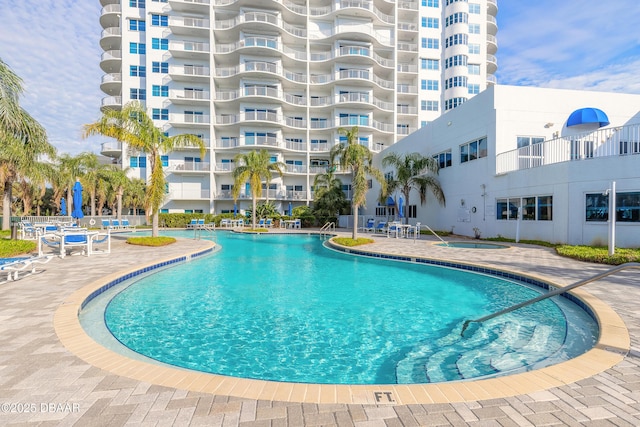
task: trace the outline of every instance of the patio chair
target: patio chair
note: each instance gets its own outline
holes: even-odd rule
[[[301,229],[301,219],[295,219],[295,221],[293,225],[293,228],[300,229]]]
[[[19,235],[21,240],[30,239],[37,239],[38,231],[36,227],[28,221],[20,221]]]
[[[420,222],[417,222],[416,225],[408,227],[406,231],[406,237],[408,238],[413,235],[414,238],[419,238],[420,232]]]
[[[188,229],[192,229],[196,227],[197,223],[197,219],[191,219],[190,223],[186,225],[187,230]]]
[[[111,249],[110,230],[105,233],[101,233],[90,235],[90,240],[91,254],[110,254]],[[102,244],[106,244],[106,248],[100,248],[100,247],[96,249],[96,245],[100,245]]]
[[[366,232],[375,232],[375,219],[371,218],[370,217],[367,221],[367,222],[363,227],[363,231]]]
[[[118,219],[115,219],[111,220],[111,225],[112,229],[120,229],[121,227],[120,221]]]
[[[387,231],[387,223],[383,221],[382,221],[376,225],[374,229],[374,233],[386,233]]]
[[[260,228],[264,228],[265,226],[265,219],[260,219],[257,225]]]
[[[103,229],[110,229],[111,227],[111,223],[109,219],[102,219],[101,221],[101,225]]]
[[[390,223],[387,228],[387,237],[391,237],[393,233],[397,239],[398,238],[400,233],[401,233],[401,230],[398,223]]]
[[[273,224],[273,220],[271,218],[267,218],[265,223],[265,227],[270,228],[272,228]]]
[[[124,229],[129,230],[133,228],[130,224],[128,219],[123,219],[121,224],[121,228]]]
[[[0,265],[0,271],[2,274],[6,274],[6,280],[0,280],[0,283],[17,280],[21,277],[36,273],[36,264],[43,264],[49,262],[53,257],[51,254],[46,256],[41,256],[28,258],[18,259],[14,261]]]

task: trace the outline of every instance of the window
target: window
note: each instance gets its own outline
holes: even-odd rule
[[[468,58],[466,55],[455,55],[450,57],[445,60],[445,68],[449,68],[457,66],[467,66],[467,62]]]
[[[340,113],[339,118],[340,124],[341,126],[348,125],[353,126],[358,125],[369,126],[369,119],[368,115],[364,114],[348,113]]]
[[[152,119],[157,120],[168,120],[169,116],[168,109],[163,109],[153,108],[152,111]]]
[[[468,2],[468,0],[446,0],[446,4],[447,6],[453,3],[460,2]]]
[[[422,38],[422,48],[435,49],[439,49],[439,39],[435,38]]]
[[[130,67],[130,76],[137,77],[146,77],[146,66],[144,66],[140,65],[140,66],[133,65],[131,66]]]
[[[145,21],[143,20],[130,19],[129,22],[129,29],[132,31],[145,31]]]
[[[152,14],[152,26],[156,26],[167,27],[168,25],[168,16],[164,15]]]
[[[427,28],[439,28],[439,18],[426,17],[422,17],[421,24],[422,22],[422,27]]]
[[[405,207],[405,214],[407,218],[416,218],[417,216],[417,205],[409,205]]]
[[[129,6],[135,8],[145,8],[145,0],[130,0],[129,2]]]
[[[468,73],[471,75],[480,75],[480,65],[478,64],[469,64],[468,67]]]
[[[146,98],[146,91],[145,89],[131,88],[130,91],[130,99],[135,100],[145,100]]]
[[[159,62],[156,61],[152,62],[152,72],[155,73],[168,73],[169,66],[167,62]]]
[[[435,59],[431,59],[421,58],[421,67],[422,69],[431,70],[439,70],[439,60]]]
[[[485,157],[487,156],[487,141],[486,137],[461,145],[460,148],[460,163],[463,163]]]
[[[141,54],[146,54],[146,46],[144,43],[140,43],[130,42],[130,53],[133,54],[138,54],[143,55]]]
[[[422,89],[425,90],[432,90],[436,91],[439,90],[439,81],[437,80],[422,80]]]
[[[496,220],[517,220],[518,214],[518,210],[520,206],[520,198],[510,198],[506,199],[497,199],[496,206]]]
[[[480,4],[474,3],[469,3],[469,13],[472,14],[480,14]]]
[[[616,222],[640,222],[640,192],[616,192]],[[604,195],[601,193],[586,194],[586,221],[591,222],[606,222],[609,218],[609,195]]]
[[[168,39],[160,38],[152,38],[152,49],[161,50],[168,50]]]
[[[540,143],[544,142],[544,137],[532,136],[518,136],[517,139],[518,156],[519,164],[519,169],[527,169],[533,167],[541,166],[543,163],[543,150],[544,146]]]
[[[435,7],[435,8],[439,7],[439,0],[422,0],[422,6],[427,7]]]
[[[445,151],[440,153],[433,156],[433,157],[438,163],[439,168],[441,169],[452,166],[452,152],[451,150],[447,150]]]
[[[533,196],[497,199],[496,204],[496,220],[517,220],[519,207],[522,221],[552,221],[553,196],[544,195],[546,196]]]
[[[445,47],[448,47],[456,45],[467,45],[468,43],[468,35],[466,34],[455,34],[445,39]]]
[[[551,196],[537,196],[538,207],[537,212],[538,213],[537,218],[540,221],[551,221],[552,217],[553,197]]]
[[[427,126],[427,123],[429,122],[425,121],[421,121],[421,125],[420,126],[421,128]]]
[[[480,25],[478,24],[469,24],[469,34],[480,34]]]
[[[469,44],[468,46],[469,50],[469,54],[480,54],[480,45],[478,44]]]
[[[428,100],[425,100],[421,101],[421,110],[426,111],[438,111],[439,109],[439,101]]]
[[[130,157],[130,167],[135,168],[146,168],[146,157],[144,156],[137,157],[133,156],[135,157]]]
[[[467,101],[467,98],[463,97],[458,97],[450,99],[449,99],[445,101],[445,110],[449,110],[455,108],[460,105]]]
[[[480,91],[480,85],[478,84],[472,84],[468,85],[468,93],[471,95],[478,94]]]
[[[445,22],[445,26],[447,27],[454,24],[459,23],[467,23],[468,21],[468,14],[463,12],[458,12],[446,17]]]
[[[169,1],[167,0],[152,0],[152,2],[166,3]]]
[[[168,97],[168,86],[153,85],[152,88],[152,96],[157,96]]]
[[[445,83],[445,89],[447,89],[455,87],[467,87],[467,81],[468,81],[467,77],[463,76],[456,76],[458,77],[453,77],[446,80]]]
[[[169,163],[169,156],[167,155],[161,155],[161,163],[163,167],[168,167]]]

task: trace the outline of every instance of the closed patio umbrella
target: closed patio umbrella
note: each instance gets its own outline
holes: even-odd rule
[[[403,206],[404,202],[403,197],[399,197],[398,204],[398,216],[399,218],[403,218],[404,217],[403,212]]]
[[[60,215],[65,216],[67,215],[67,206],[65,198],[63,197],[60,202]]]
[[[288,204],[288,216],[291,217],[292,215],[292,204],[290,201]]]
[[[73,210],[71,216],[75,219],[79,219],[84,217],[82,210],[82,194],[83,188],[79,181],[76,181],[73,188]]]

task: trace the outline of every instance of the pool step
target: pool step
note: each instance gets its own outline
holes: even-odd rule
[[[453,333],[446,337],[433,343],[424,343],[412,349],[396,366],[396,376],[399,383],[436,382],[460,380],[479,377],[521,368],[543,360],[550,354],[556,352],[557,348],[549,349],[548,342],[553,333],[552,328],[544,325],[526,324],[517,324],[509,321],[494,324],[489,328],[481,328],[471,336],[461,339]]]

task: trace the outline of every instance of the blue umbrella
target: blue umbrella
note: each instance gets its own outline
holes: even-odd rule
[[[67,207],[65,198],[63,197],[60,202],[60,215],[65,216],[67,215]]]
[[[237,215],[237,204],[234,204],[234,219]]]
[[[388,196],[386,203],[387,206],[394,206],[395,204],[395,202],[393,198],[394,197]]]
[[[82,194],[83,188],[79,181],[76,181],[73,188],[73,210],[71,216],[76,219],[79,219],[84,217],[82,210]]]
[[[289,202],[288,207],[288,216],[291,217],[292,215],[292,204],[293,203]]]
[[[399,218],[403,218],[403,207],[404,201],[402,197],[400,197],[398,201],[398,216]]]

